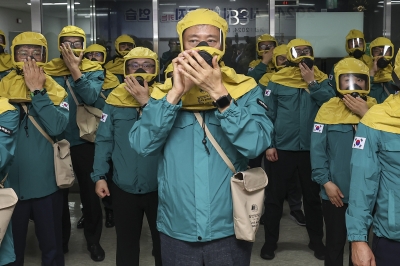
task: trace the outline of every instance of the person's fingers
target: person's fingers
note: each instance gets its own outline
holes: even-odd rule
[[[218,64],[218,57],[216,56],[214,56],[212,61],[213,67],[215,70],[219,71],[220,69],[219,65]]]

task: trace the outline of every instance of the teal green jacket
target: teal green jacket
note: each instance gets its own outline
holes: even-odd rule
[[[351,160],[351,176],[349,205],[346,214],[346,221],[348,241],[368,241],[369,228],[373,223],[373,231],[378,237],[382,237],[400,242],[400,213],[399,209],[400,203],[400,181],[399,177],[400,161],[400,134],[395,134],[373,129],[359,122],[359,124],[354,143],[358,140],[365,145],[359,147],[354,144],[353,148]],[[374,217],[372,214],[375,206],[376,210]]]
[[[292,88],[282,85],[270,81],[264,94],[264,101],[269,109],[267,114],[274,124],[274,135],[271,147],[282,150],[293,151],[310,151],[311,132],[313,128],[314,120],[320,106],[336,95],[326,79],[321,83],[309,87],[310,94],[304,89]]]
[[[371,87],[370,91],[369,96],[375,98],[378,104],[383,103],[387,98],[390,94],[394,94],[397,92],[391,88],[393,87],[389,84],[394,82],[375,83],[373,83],[373,79],[371,76]],[[386,91],[385,89],[386,87]]]
[[[148,105],[144,108],[142,116],[134,125],[129,134],[129,140],[132,148],[136,150],[141,156],[160,155],[158,162],[158,187],[159,201],[157,225],[159,231],[174,238],[189,242],[205,242],[234,235],[232,200],[230,185],[230,179],[233,174],[207,138],[206,149],[203,143],[205,133],[192,112],[181,110],[181,102],[176,105],[169,104],[165,97],[160,100],[150,99]],[[255,88],[233,103],[222,114],[217,110],[202,111],[201,115],[212,134],[234,165],[237,171],[242,171],[247,169],[249,159],[258,157],[270,144],[272,125],[265,113],[265,109],[257,103],[257,99],[263,99],[259,89]]]
[[[101,98],[100,93],[101,93],[104,80],[104,73],[101,69],[97,71],[85,72],[81,78],[77,83],[73,80],[72,76],[68,76],[68,79],[71,86],[79,103],[84,103],[91,106],[100,106],[104,105],[104,99]],[[82,144],[88,142],[85,140],[80,138],[79,133],[79,129],[76,122],[76,117],[77,107],[75,102],[64,79],[64,76],[51,76],[60,86],[64,87],[68,94],[69,114],[69,122],[67,127],[63,135],[70,143],[71,147]]]
[[[117,76],[118,79],[120,83],[124,83],[124,80],[125,78],[123,74],[115,74],[113,75]]]
[[[2,129],[0,132],[0,181],[4,178],[8,170],[13,158],[16,146],[16,138],[18,130],[19,119],[19,115],[17,110],[13,111],[8,111],[4,113],[0,114],[0,125]],[[0,249],[0,265],[6,265],[10,263],[15,261],[14,245],[12,233],[11,222],[10,222],[1,244]],[[7,179],[4,187],[9,187],[9,183]]]
[[[322,126],[322,131],[313,130],[311,134],[311,140],[310,153],[312,169],[312,180],[321,185],[321,197],[325,200],[329,200],[323,185],[330,181],[339,187],[344,196],[342,200],[344,203],[348,203],[349,196],[350,176],[350,162],[352,147],[355,132],[353,125],[345,124],[338,124],[334,125],[326,124],[317,124]]]
[[[25,200],[45,197],[59,190],[56,184],[54,168],[54,154],[52,145],[37,129],[25,114],[20,122],[20,129],[17,136],[17,144],[14,161],[10,168],[9,177],[10,186],[14,189],[20,200]],[[46,131],[49,136],[54,137],[59,135],[64,131],[68,124],[68,107],[60,107],[65,105],[55,106],[47,94],[38,94],[32,98],[32,103],[27,104],[29,115],[31,115],[42,128]],[[24,114],[23,108],[19,104],[15,107]],[[68,98],[63,101],[67,102]]]
[[[113,177],[113,182],[120,188],[128,193],[137,194],[143,194],[155,191],[157,190],[157,164],[159,156],[153,156],[141,157],[136,151],[130,147],[128,136],[129,132],[133,125],[138,119],[139,115],[136,108],[120,107],[113,106],[106,103],[103,112],[104,114],[99,126],[96,136],[95,145],[95,154],[93,172],[91,175],[93,181],[96,182],[109,171],[109,166],[108,162],[111,157],[114,166]]]
[[[262,77],[267,71],[268,67],[267,65],[261,62],[257,65],[257,66],[252,69],[248,71],[247,76],[253,77],[258,84],[259,81]]]

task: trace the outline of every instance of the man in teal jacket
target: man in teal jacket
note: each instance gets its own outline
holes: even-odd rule
[[[0,182],[2,181],[9,171],[9,167],[12,162],[14,156],[16,145],[16,138],[18,130],[19,120],[19,115],[17,109],[9,103],[7,98],[0,97]],[[5,234],[2,240],[0,247],[0,266],[7,265],[10,263],[15,261],[15,256],[13,239],[12,230],[12,223],[10,222],[8,226]],[[4,187],[9,187],[9,183],[8,180],[5,180]]]
[[[306,219],[306,227],[310,239],[309,248],[314,251],[314,256],[319,259],[324,260],[325,247],[322,242],[323,234],[323,222],[320,197],[319,196],[319,186],[311,180],[310,147],[310,134],[315,116],[320,106],[336,94],[334,90],[329,86],[327,76],[313,65],[314,56],[312,46],[307,40],[295,39],[288,43],[287,52],[287,58],[290,66],[283,68],[272,76],[265,93],[264,99],[269,109],[267,113],[274,124],[274,136],[271,147],[266,152],[266,157],[271,162],[271,173],[266,191],[264,229],[265,227],[265,243],[261,251],[261,257],[268,260],[273,259],[279,238],[279,227],[283,209],[283,202],[290,182],[294,182],[293,177],[297,170],[302,189],[304,210]]]
[[[266,110],[261,99],[262,93],[252,78],[236,74],[232,68],[217,65],[224,53],[225,47],[224,41],[228,28],[226,21],[213,11],[206,9],[198,9],[188,13],[177,25],[178,34],[183,51],[173,62],[173,83],[168,81],[160,88],[155,88],[148,103],[143,109],[142,117],[135,123],[129,134],[129,138],[132,148],[142,156],[160,155],[158,162],[159,206],[158,210],[157,227],[160,232],[163,265],[250,265],[252,242],[237,240],[234,234],[230,180],[232,173],[208,139],[204,129],[206,125],[238,171],[246,170],[249,158],[255,158],[270,145],[271,123],[265,114]],[[201,125],[196,121],[193,111],[199,111],[205,122]],[[208,58],[212,58],[212,66],[204,60],[200,54]]]
[[[400,202],[399,194],[400,186],[399,176],[400,162],[400,114],[399,110],[400,102],[400,94],[389,96],[384,103],[373,106],[360,121],[352,146],[351,169],[351,176],[349,204],[346,214],[347,237],[352,247],[352,261],[356,266],[373,265],[396,265],[400,260],[400,228],[399,224],[400,218],[399,206]],[[372,245],[372,252],[368,244],[369,228],[373,225],[374,235]]]
[[[394,88],[392,87],[393,81],[392,77],[393,67],[390,61],[392,60],[394,53],[394,47],[392,43],[389,39],[383,37],[379,37],[372,41],[370,45],[371,55],[374,61],[373,65],[370,69],[371,83],[371,90],[369,94],[372,97],[376,99],[378,103],[384,102],[387,98],[387,97],[396,92]]]
[[[357,93],[366,99],[368,108],[377,103],[374,98],[367,96],[370,89],[369,69],[365,64],[354,58],[347,58],[338,62],[335,67],[335,76],[338,80],[337,85],[337,92],[341,97],[334,97],[322,105],[315,119],[315,123],[311,135],[311,144],[310,148],[312,169],[312,179],[321,186],[322,209],[324,217],[326,233],[326,243],[325,266],[332,266],[343,265],[343,261],[344,247],[346,243],[346,233],[345,214],[348,204],[350,180],[350,161],[352,150],[352,144],[357,125],[362,115],[355,115],[346,105],[342,99],[342,96]]]
[[[56,58],[49,62],[44,68],[45,72],[53,77],[70,95],[74,93],[79,104],[84,103],[91,106],[102,107],[104,100],[100,95],[104,81],[104,72],[102,66],[83,57],[86,41],[85,32],[81,29],[75,26],[65,26],[59,34],[58,42],[62,58]],[[94,157],[94,144],[81,138],[78,126],[76,121],[77,111],[77,106],[73,97],[71,96],[68,103],[70,112],[68,125],[64,133],[71,146],[71,158],[74,170],[79,184],[81,201],[85,213],[84,232],[88,249],[91,255],[92,260],[96,261],[100,261],[104,260],[105,252],[99,244],[102,230],[102,211],[100,202],[94,190],[94,185],[90,178]],[[68,244],[70,232],[70,222],[68,206],[68,191],[67,188],[64,192],[63,235],[63,244],[64,252],[68,252]],[[101,105],[97,105],[98,101]]]
[[[11,49],[13,63],[16,68],[0,81],[0,95],[9,99],[17,108],[19,115],[19,128],[14,161],[10,168],[8,179],[11,188],[15,190],[19,200],[15,208],[12,218],[12,226],[16,259],[11,265],[20,266],[24,265],[24,258],[29,218],[33,217],[35,224],[35,231],[42,254],[42,265],[64,265],[64,257],[62,247],[61,225],[62,203],[62,193],[57,186],[55,176],[53,146],[40,132],[32,122],[31,118],[35,120],[39,125],[53,140],[64,131],[68,123],[68,105],[67,92],[60,86],[49,76],[44,73],[41,67],[47,62],[47,41],[41,33],[25,32],[14,37]]]
[[[139,265],[140,237],[142,229],[143,215],[146,214],[152,236],[153,248],[153,254],[155,258],[155,265],[161,265],[161,255],[159,234],[156,228],[157,208],[158,204],[157,183],[157,169],[156,164],[159,156],[142,157],[129,146],[128,134],[134,123],[139,119],[140,107],[147,103],[150,94],[154,86],[162,85],[154,82],[159,70],[157,55],[147,48],[139,47],[130,51],[125,57],[125,74],[126,82],[117,87],[108,97],[103,112],[103,116],[96,135],[96,145],[92,179],[96,184],[96,193],[101,198],[112,195],[117,239],[117,248],[116,265],[120,266],[127,265]],[[126,88],[131,86],[148,92],[145,97],[136,99],[130,95]],[[110,171],[108,162],[111,158],[114,163],[114,167],[111,188],[108,184],[106,174]],[[146,80],[142,87],[136,80],[136,77]]]

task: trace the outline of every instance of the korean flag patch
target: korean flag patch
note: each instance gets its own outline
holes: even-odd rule
[[[106,120],[108,116],[107,114],[103,113],[102,114],[100,121],[102,122],[106,122]]]
[[[366,140],[366,138],[360,137],[355,136],[353,144],[352,147],[352,148],[357,149],[364,149],[365,144]]]
[[[271,90],[266,89],[265,92],[264,96],[265,95],[266,96],[270,96],[271,92]]]
[[[323,131],[324,125],[318,124],[314,124],[313,131],[313,132],[318,133],[322,133]]]
[[[333,76],[334,77],[331,73],[329,76],[329,80],[333,80]]]
[[[60,107],[67,109],[69,112],[69,104],[66,102],[61,102],[60,105]]]

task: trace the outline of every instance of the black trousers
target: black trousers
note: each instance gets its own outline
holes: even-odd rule
[[[325,266],[343,266],[343,261],[344,247],[346,243],[347,237],[347,232],[345,218],[345,214],[349,204],[345,204],[341,207],[337,207],[328,200],[322,200],[322,206],[324,219],[325,223],[326,237],[326,243]],[[349,245],[350,249],[349,262],[349,266],[353,266],[351,259],[351,245]]]
[[[54,193],[42,198],[23,200],[18,201],[14,210],[12,218],[12,227],[14,242],[14,248],[16,256],[16,261],[8,265],[17,266],[24,266],[24,257],[29,220],[32,215],[35,225],[35,232],[39,243],[39,247],[42,253],[42,266],[64,266],[64,256],[62,246],[61,219],[62,209],[62,192],[59,190]]]
[[[102,231],[102,212],[100,200],[95,191],[95,184],[91,179],[90,175],[93,170],[94,152],[95,147],[93,143],[87,143],[71,147],[71,157],[74,171],[76,175],[79,184],[81,201],[84,211],[85,216],[84,229],[84,234],[88,245],[99,243]]]
[[[156,227],[158,200],[158,192],[152,192],[145,194],[132,194],[122,190],[118,186],[113,183],[111,189],[111,193],[113,196],[113,209],[115,226],[117,237],[116,266],[122,266],[126,265],[132,266],[139,265],[140,243],[140,239],[144,214],[146,214],[151,233],[153,245],[153,253],[155,260],[155,265],[158,266],[162,265],[161,256],[160,237]]]
[[[372,245],[372,250],[374,254],[377,266],[387,266],[398,265],[400,261],[400,242],[381,237],[377,237],[374,233]]]
[[[282,216],[284,199],[293,177],[297,170],[303,196],[303,203],[306,221],[306,228],[310,239],[310,243],[318,246],[322,244],[323,232],[323,220],[320,196],[319,195],[320,189],[319,185],[311,180],[311,172],[310,151],[289,151],[277,150],[278,156],[278,161],[271,163],[271,170],[269,178],[269,183],[266,189],[265,208],[265,219],[264,223],[265,235],[265,243],[267,248],[271,250],[276,250],[279,238],[280,220]]]

